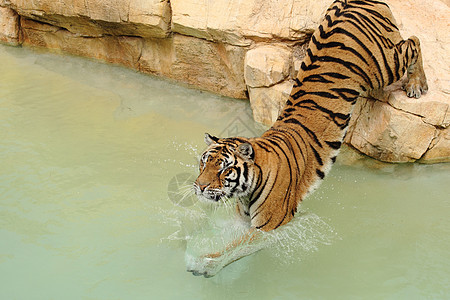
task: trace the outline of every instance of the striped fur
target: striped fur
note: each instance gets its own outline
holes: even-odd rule
[[[197,196],[216,201],[224,197],[239,197],[238,211],[251,222],[252,227],[266,231],[272,230],[290,221],[294,215],[298,205],[325,177],[335,160],[347,129],[353,107],[359,96],[369,94],[397,81],[406,73],[408,78],[404,87],[408,96],[419,98],[427,89],[426,79],[423,70],[419,40],[414,36],[406,40],[402,39],[389,8],[384,2],[373,0],[338,0],[331,5],[319,27],[312,36],[306,55],[286,106],[273,126],[260,137],[248,139],[242,138],[230,138],[220,139],[206,135],[206,141],[210,145],[202,158],[199,176],[194,184]]]

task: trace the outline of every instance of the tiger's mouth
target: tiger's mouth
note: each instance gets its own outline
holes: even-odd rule
[[[199,199],[205,202],[211,202],[209,201],[217,202],[226,196],[225,192],[221,190],[217,189],[208,189],[202,190],[197,186],[199,185],[194,184],[194,187],[195,193]]]
[[[200,197],[208,201],[212,201],[217,202],[223,198],[224,198],[225,194],[223,193],[204,193],[200,195]]]
[[[208,202],[210,201],[217,202],[218,202],[225,197],[225,193],[223,191],[217,190],[213,190],[215,191],[205,191],[198,193],[197,192],[197,196],[200,200],[204,200]]]

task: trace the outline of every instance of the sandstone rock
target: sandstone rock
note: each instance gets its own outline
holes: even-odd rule
[[[137,37],[115,36],[106,36],[94,38],[88,38],[74,34],[66,30],[49,25],[22,18],[21,25],[24,45],[42,47],[63,51],[71,54],[90,57],[138,69],[144,72],[157,74],[225,95],[237,98],[246,98],[246,87],[244,81],[243,71],[245,52],[244,48],[228,45],[215,43],[186,36],[176,35],[167,39],[145,39]]]
[[[23,16],[66,29],[73,33],[85,36],[101,36],[105,34],[112,35],[124,35],[150,37],[164,37],[168,35],[170,31],[170,6],[168,0],[117,0],[113,1],[97,0],[79,0],[65,1],[43,0],[38,1],[22,0],[9,0],[5,3]]]
[[[190,36],[211,40],[213,39],[207,29],[208,9],[208,1],[204,0],[181,1],[173,0],[171,1],[172,13],[172,30],[177,33]],[[245,42],[244,40],[235,42],[240,45],[249,45],[250,41]]]
[[[315,29],[332,0],[291,0],[263,1],[255,0],[239,1],[219,0],[215,1],[199,0],[171,0],[173,31],[186,35],[221,41],[235,45],[244,46],[250,45],[252,39],[257,41],[275,39],[302,40]]]
[[[343,144],[340,150],[339,154],[337,158],[337,162],[339,165],[357,167],[361,167],[365,169],[374,169],[379,170],[385,172],[391,173],[395,170],[396,166],[395,164],[380,161],[372,158],[351,147],[346,144]]]
[[[170,78],[171,71],[171,67],[173,63],[174,57],[174,51],[173,38],[166,39],[144,39],[143,47],[139,61],[139,70],[146,73],[151,73],[157,75],[162,75]]]
[[[284,46],[264,45],[248,51],[245,57],[245,62],[244,75],[246,84],[250,87],[269,87],[282,81],[288,77],[290,72],[291,61],[292,61],[290,49]]]
[[[96,38],[85,38],[54,26],[33,21],[25,18],[21,18],[21,25],[23,44],[27,46],[32,46],[43,47],[56,50],[61,50],[67,53],[94,58],[134,68],[138,67],[138,61],[142,47],[142,39],[135,37],[120,37],[108,36]]]
[[[224,95],[237,98],[246,98],[246,86],[244,80],[244,61],[246,49],[240,47],[203,40],[192,37],[175,34],[171,39],[161,40],[146,40],[140,60],[140,69],[143,71],[158,74],[200,87]]]
[[[145,39],[137,37],[117,36],[106,36],[94,38],[88,38],[74,34],[64,29],[22,18],[21,23],[23,44],[27,46],[35,46],[64,51],[71,54],[90,57],[119,64],[146,72],[160,75],[193,85],[224,95],[237,98],[246,98],[246,86],[244,80],[244,67],[245,49],[230,45],[215,43],[186,36],[176,35],[167,39]]]
[[[435,140],[431,145],[429,150],[425,154],[418,162],[425,163],[431,163],[450,162],[450,126],[449,128],[443,129],[437,131],[437,136]]]
[[[308,43],[300,45],[293,47],[293,58],[290,77],[293,78],[297,78],[299,72],[301,67],[301,63],[302,63],[305,56],[306,56],[306,52]]]
[[[397,110],[388,104],[378,101],[366,99],[360,99],[355,107],[354,112],[345,141],[363,153],[382,161],[391,162],[410,162],[421,158],[428,148],[436,133],[436,129],[434,126],[424,123],[421,117]]]
[[[269,126],[275,122],[279,114],[283,108],[289,96],[293,86],[293,81],[285,81],[285,82],[275,85],[271,87],[263,87],[255,88],[249,87],[249,96],[251,105],[253,112],[253,116],[256,121],[264,124]]]
[[[440,94],[439,91],[431,91],[426,95],[418,99],[414,98],[408,98],[403,91],[398,91],[398,90],[393,93],[393,97],[389,97],[388,103],[396,109],[403,111],[422,117],[424,122],[428,124],[444,128],[450,126],[450,97],[442,97],[446,94]]]
[[[198,85],[221,94],[238,98],[246,98],[246,88],[244,80],[244,61],[246,49],[239,47],[218,43],[214,43],[182,35],[174,35],[174,43],[175,59],[171,70],[173,78],[179,78],[185,82]]]
[[[9,44],[13,45],[17,45],[19,41],[18,38],[19,26],[18,22],[19,18],[16,12],[8,8],[4,7],[0,7],[0,41]]]

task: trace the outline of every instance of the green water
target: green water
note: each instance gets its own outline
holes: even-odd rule
[[[171,180],[182,174],[196,174],[197,157],[204,148],[203,137],[204,131],[219,135],[258,134],[264,129],[251,121],[249,103],[188,89],[128,70],[83,59],[34,52],[24,49],[0,46],[0,299],[445,299],[450,297],[450,165],[414,165],[388,166],[377,170],[339,164],[333,169],[317,192],[305,201],[287,239],[227,267],[213,278],[196,277],[187,272],[184,259],[186,248],[186,228],[218,212],[194,203],[175,203],[169,197]]]

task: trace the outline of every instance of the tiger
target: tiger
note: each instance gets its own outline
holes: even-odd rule
[[[388,5],[381,0],[336,0],[331,4],[319,26],[312,35],[304,58],[289,97],[274,124],[259,137],[250,138],[238,137],[220,138],[205,133],[206,149],[200,159],[198,176],[194,183],[195,194],[204,201],[216,203],[224,199],[237,198],[237,214],[249,224],[251,229],[266,232],[274,230],[290,222],[294,216],[300,203],[319,186],[335,162],[347,130],[354,105],[359,97],[372,94],[399,80],[407,73],[403,87],[407,96],[418,98],[429,90],[423,68],[422,55],[419,39],[413,36],[404,41]]]

